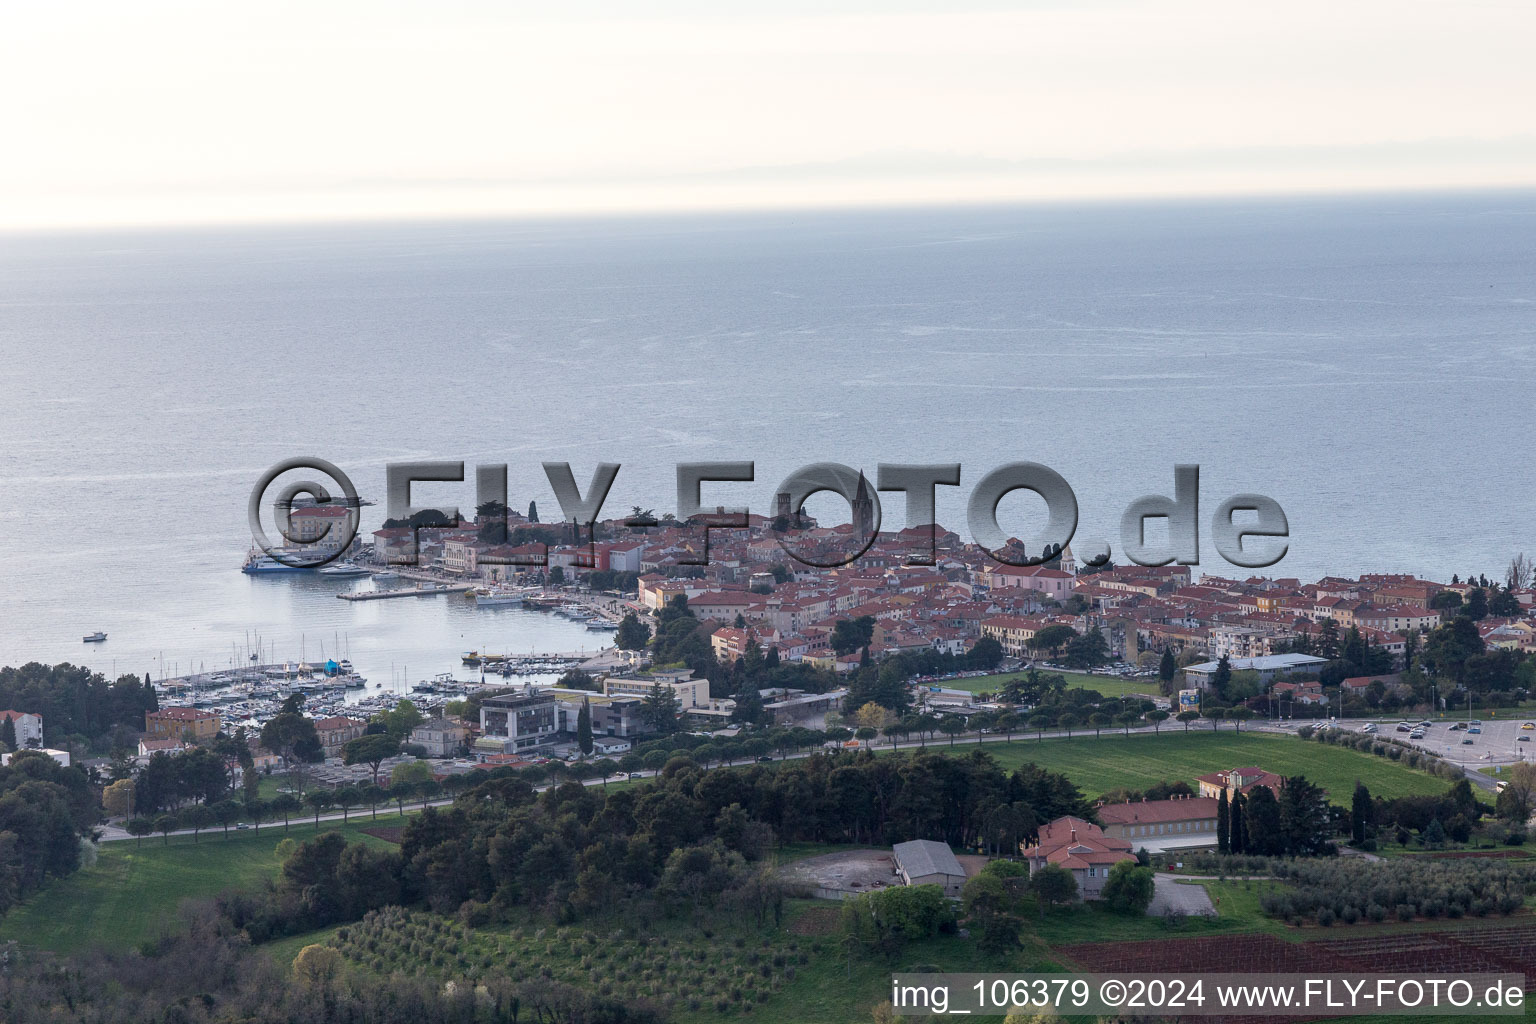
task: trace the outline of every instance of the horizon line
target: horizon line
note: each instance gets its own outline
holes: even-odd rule
[[[1178,188],[1068,194],[953,196],[947,198],[878,196],[865,201],[831,198],[821,201],[799,197],[776,201],[596,206],[543,210],[486,209],[482,212],[443,210],[346,215],[217,216],[182,220],[144,219],[28,225],[0,225],[0,239],[52,238],[153,232],[196,233],[221,230],[403,227],[429,224],[486,225],[498,223],[552,224],[603,221],[638,221],[669,218],[722,218],[778,214],[832,214],[964,210],[1177,205],[1328,200],[1536,195],[1536,180],[1486,184],[1318,185],[1202,191]]]

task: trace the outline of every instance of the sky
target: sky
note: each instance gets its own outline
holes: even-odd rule
[[[343,0],[6,4],[0,22],[0,230],[163,224],[375,219],[1515,186],[1536,185],[1535,61],[1536,5],[1525,0],[1299,0],[1267,5],[1198,0],[979,3],[841,0],[656,0],[652,3]]]

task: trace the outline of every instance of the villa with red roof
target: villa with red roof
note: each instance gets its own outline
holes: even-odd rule
[[[1284,781],[1283,777],[1260,768],[1251,766],[1206,774],[1198,777],[1200,797],[1218,798],[1224,790],[1230,798],[1236,792],[1247,794],[1257,786],[1267,786],[1278,796]]]
[[[1099,898],[1113,864],[1134,859],[1130,842],[1121,838],[1108,836],[1095,824],[1074,816],[1065,816],[1040,827],[1036,843],[1026,846],[1021,843],[1021,853],[1029,865],[1031,874],[1048,864],[1054,864],[1071,871],[1077,882],[1080,896],[1085,899]]]

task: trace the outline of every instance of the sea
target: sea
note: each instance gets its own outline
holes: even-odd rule
[[[753,483],[705,485],[705,503],[768,510],[781,480],[803,464],[961,463],[961,486],[939,488],[939,520],[965,536],[969,489],[990,470],[1015,460],[1046,464],[1068,480],[1080,507],[1078,538],[1106,539],[1119,560],[1121,513],[1138,496],[1172,493],[1175,464],[1200,465],[1201,573],[1245,577],[1210,542],[1209,515],[1230,494],[1263,493],[1283,507],[1291,530],[1285,556],[1265,573],[1302,578],[1373,572],[1502,576],[1511,555],[1535,551],[1532,407],[1536,396],[1536,193],[1410,195],[137,231],[0,236],[0,665],[37,661],[164,676],[229,667],[257,646],[273,660],[348,656],[366,677],[395,689],[459,666],[464,649],[521,652],[597,648],[607,637],[548,614],[438,598],[353,603],[334,599],[357,582],[243,575],[249,491],[271,464],[316,455],[344,469],[364,499],[363,530],[381,525],[389,461],[465,461],[466,482],[417,485],[415,502],[474,507],[474,465],[507,463],[511,504],[559,518],[542,462],[569,462],[583,488],[599,461],[622,465],[603,514],[675,509],[678,462],[753,460]],[[998,508],[1004,530],[1027,537],[1042,526],[1043,504],[1019,491]],[[840,499],[820,494],[810,510],[830,522],[849,517]],[[885,525],[903,524],[902,496],[885,495]]]

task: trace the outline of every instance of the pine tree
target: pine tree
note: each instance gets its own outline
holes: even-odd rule
[[[1165,697],[1172,694],[1172,684],[1177,671],[1177,664],[1170,648],[1165,647],[1160,661],[1158,673],[1161,683],[1161,691]]]
[[[1221,792],[1218,800],[1217,819],[1217,836],[1218,852],[1223,854],[1230,853],[1230,830],[1228,794],[1225,788]]]
[[[591,754],[594,746],[591,719],[591,711],[588,697],[583,699],[582,705],[578,714],[577,735],[578,744],[584,756]]]

